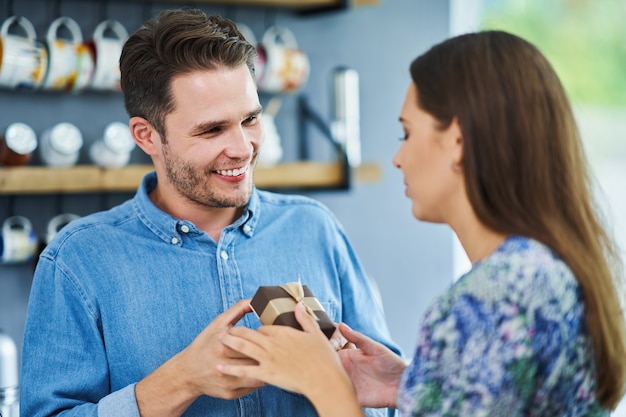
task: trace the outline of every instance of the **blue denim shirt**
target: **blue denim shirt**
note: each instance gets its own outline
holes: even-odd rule
[[[156,174],[146,175],[134,198],[110,210],[90,215],[71,223],[61,231],[42,253],[34,276],[27,316],[23,352],[21,391],[21,414],[30,417],[51,416],[139,417],[133,385],[189,344],[213,319],[240,299],[252,297],[260,285],[280,285],[300,279],[309,286],[334,322],[343,321],[397,351],[389,336],[383,314],[362,268],[340,225],[328,209],[312,199],[254,190],[246,211],[236,222],[224,229],[218,243],[190,222],[172,217],[153,205],[147,194],[156,186]],[[197,399],[182,416],[274,416],[315,416],[314,407],[302,396],[268,385],[233,401],[204,396]],[[239,324],[256,329],[261,324],[253,314],[247,314]]]

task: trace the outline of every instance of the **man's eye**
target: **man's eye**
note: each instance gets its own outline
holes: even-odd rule
[[[222,131],[222,128],[220,127],[216,127],[209,129],[203,133],[206,135],[213,135],[218,133]]]
[[[258,115],[254,115],[244,120],[244,123],[249,124],[251,124],[257,121],[258,117]]]

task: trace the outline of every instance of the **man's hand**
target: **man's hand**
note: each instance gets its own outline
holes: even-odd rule
[[[248,365],[256,362],[225,346],[221,341],[222,336],[238,322],[243,316],[251,311],[248,300],[241,300],[219,316],[200,333],[189,346],[169,360],[137,384],[135,391],[141,417],[179,417],[198,396],[203,395],[226,399],[238,398],[264,385],[265,384],[257,380],[226,375],[217,370],[217,364]]]

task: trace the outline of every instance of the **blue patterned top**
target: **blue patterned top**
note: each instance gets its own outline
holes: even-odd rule
[[[488,257],[475,264],[469,272],[451,286],[449,290],[434,300],[425,314],[414,359],[404,372],[398,392],[398,407],[402,416],[509,416],[608,416],[609,412],[601,408],[595,396],[596,378],[592,342],[585,328],[583,299],[577,282],[570,268],[548,248],[537,241],[521,237],[509,237]]]

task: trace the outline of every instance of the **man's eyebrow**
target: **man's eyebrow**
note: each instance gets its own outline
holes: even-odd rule
[[[263,109],[260,105],[258,108],[252,111],[248,114],[246,118],[248,118],[260,115],[262,113]]]
[[[210,121],[208,122],[203,122],[196,125],[190,130],[190,135],[195,136],[200,135],[215,129],[226,125],[228,123],[225,121]]]
[[[197,124],[190,130],[190,135],[195,136],[204,134],[212,130],[220,128],[228,124],[228,120],[219,120],[215,121],[202,122]],[[252,111],[248,113],[244,118],[247,119],[257,116],[261,114],[263,109],[260,105],[259,107]]]

